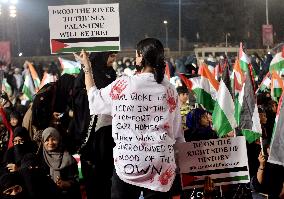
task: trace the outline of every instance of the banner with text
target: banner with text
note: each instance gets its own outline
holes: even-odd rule
[[[207,140],[195,141],[185,143],[181,143],[176,145],[178,152],[178,162],[180,170],[181,176],[182,185],[183,189],[188,189],[202,187],[204,186],[204,180],[206,176],[210,176],[216,186],[228,184],[246,183],[250,181],[249,177],[248,162],[247,158],[246,141],[242,135],[238,137],[230,138],[224,138]]]
[[[51,54],[61,53],[67,53],[78,52],[84,49],[91,52],[100,51],[120,51],[120,28],[119,7],[119,3],[114,4],[95,4],[75,5],[53,6],[48,6],[49,14],[50,42]]]

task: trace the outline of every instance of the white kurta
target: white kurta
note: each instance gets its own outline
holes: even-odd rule
[[[175,172],[176,166],[173,146],[177,140],[179,142],[184,142],[184,138],[181,123],[178,95],[173,85],[165,78],[160,85],[156,82],[152,73],[143,73],[129,77],[122,77],[113,82],[105,88],[99,90],[95,87],[91,88],[88,93],[89,105],[91,114],[107,114],[112,115],[112,135],[116,144],[114,151],[114,163],[117,174],[123,182],[157,191],[165,192],[169,190],[175,177]]]

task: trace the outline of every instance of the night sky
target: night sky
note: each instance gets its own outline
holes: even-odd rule
[[[247,41],[251,47],[261,48],[261,24],[265,24],[265,0],[260,0],[182,0],[182,35],[184,43],[183,50],[190,50],[195,42],[207,42],[212,44],[224,42],[224,34],[229,31],[231,35],[229,41],[232,45],[236,45],[242,40]],[[169,47],[174,50],[177,50],[178,44],[178,0],[122,0],[118,1],[108,0],[88,0],[92,3],[120,3],[121,43],[122,49],[130,49],[135,47],[136,42],[145,37],[155,37],[161,39],[165,44],[165,29],[164,20],[168,20],[169,34]],[[49,55],[50,51],[49,46],[48,6],[55,5],[86,4],[87,0],[82,1],[76,0],[18,0],[17,9],[17,19],[19,24],[18,28],[20,35],[20,46],[24,56]],[[284,6],[283,0],[270,0],[270,21],[274,26],[276,43],[284,40],[284,12],[283,14]],[[1,30],[6,29],[6,37],[13,41],[13,52],[15,55],[17,50],[16,21],[4,18],[2,14],[0,21]],[[196,37],[197,32],[201,35],[199,41]]]

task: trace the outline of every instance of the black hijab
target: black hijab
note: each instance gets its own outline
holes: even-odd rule
[[[22,179],[19,174],[14,172],[15,173],[7,173],[1,176],[0,179],[0,193],[1,199],[24,199],[24,198],[28,199],[26,194],[24,193],[25,188]],[[22,187],[22,192],[17,194],[18,195],[12,196],[3,194],[4,191],[9,188],[14,186],[17,185],[18,185]]]

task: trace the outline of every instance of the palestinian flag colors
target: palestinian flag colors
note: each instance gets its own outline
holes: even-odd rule
[[[79,179],[83,179],[82,171],[81,167],[81,163],[80,156],[79,154],[75,154],[73,155],[72,155],[75,159],[77,163],[78,170],[79,174]]]
[[[214,185],[218,186],[227,184],[246,183],[250,180],[249,176],[246,143],[244,136],[240,136],[236,137],[232,137],[215,139],[195,141],[176,144],[177,154],[177,161],[179,166],[181,178],[181,182],[183,190],[187,189],[204,187],[204,182],[208,176],[214,181]]]
[[[32,101],[33,97],[39,89],[40,87],[40,80],[36,71],[34,67],[30,62],[26,61],[27,67],[28,65],[29,72],[26,73],[24,80],[24,84],[22,90],[22,91],[24,95],[28,100]]]
[[[79,62],[77,62],[69,60],[59,57],[58,59],[59,59],[63,72],[62,70],[62,74],[78,74],[80,73],[81,65]]]
[[[9,133],[8,149],[9,148],[10,148],[14,146],[13,143],[13,138],[14,136],[12,128],[10,124],[10,122],[8,122],[5,111],[4,111],[3,107],[0,107],[0,116],[2,120],[2,122],[7,129]]]
[[[207,111],[212,112],[213,112],[216,99],[217,92],[219,88],[219,83],[214,77],[212,73],[211,73],[206,65],[202,65],[199,70],[199,72],[201,76],[188,79],[184,76],[181,73],[180,76],[181,80],[185,83],[188,88],[194,92],[196,98],[196,102],[202,105]]]
[[[33,97],[36,93],[36,89],[34,83],[30,74],[29,73],[25,75],[25,78],[23,86],[22,91],[26,99],[30,100],[31,102],[33,99]]]
[[[278,100],[280,97],[284,88],[283,81],[276,71],[273,71],[272,74],[271,91],[271,98],[272,96],[273,100],[278,101]]]
[[[58,79],[56,75],[53,75],[46,72],[44,72],[44,75],[40,84],[40,88],[39,86],[40,89],[45,85],[52,82],[56,82]]]
[[[241,93],[240,94],[239,103],[241,104],[241,108],[240,115],[237,116],[239,121],[239,128],[241,129],[241,133],[245,136],[247,141],[251,143],[260,138],[262,134],[262,130],[260,122],[258,110],[255,93],[253,83],[252,74],[251,70],[252,71],[251,67],[249,67],[250,72],[246,73],[246,79]]]
[[[3,78],[2,85],[2,91],[4,91],[9,95],[7,96],[12,96],[12,92],[13,94],[12,89],[9,83],[8,83],[6,78]]]
[[[82,49],[92,52],[101,51],[119,51],[120,49],[120,44],[119,37],[92,37],[88,38],[79,38],[59,39],[51,39],[50,45],[51,47],[51,53],[53,54],[60,53],[64,53],[81,52]],[[68,32],[64,33],[61,34],[65,34],[60,36],[67,38],[66,37],[70,36]]]
[[[278,108],[275,120],[275,124],[274,126],[272,140],[270,146],[270,152],[268,160],[268,162],[284,166],[284,102],[283,104],[284,93],[283,93],[279,101]]]
[[[232,96],[230,79],[229,72],[229,67],[227,66],[224,71],[222,77],[217,95],[217,98],[212,116],[212,118],[213,126],[217,133],[219,137],[222,137],[233,131],[237,126],[237,124],[234,115],[235,109],[234,102]]]
[[[39,89],[40,83],[40,80],[36,71],[33,65],[29,62],[27,62],[29,71],[31,75],[35,89],[36,93]]]
[[[269,71],[263,79],[260,85],[259,86],[259,87],[256,92],[257,94],[258,92],[259,91],[263,91],[261,92],[267,91],[269,90],[271,86],[271,81],[272,83],[271,79],[271,75]]]
[[[241,68],[243,72],[247,72],[248,70],[248,66],[250,63],[250,59],[248,55],[247,56],[243,50],[243,46],[241,42],[240,44],[239,55],[239,60],[240,68]]]
[[[270,72],[275,71],[280,71],[284,69],[284,48],[283,46],[282,52],[277,53],[272,60],[270,64],[270,69],[269,67]]]

